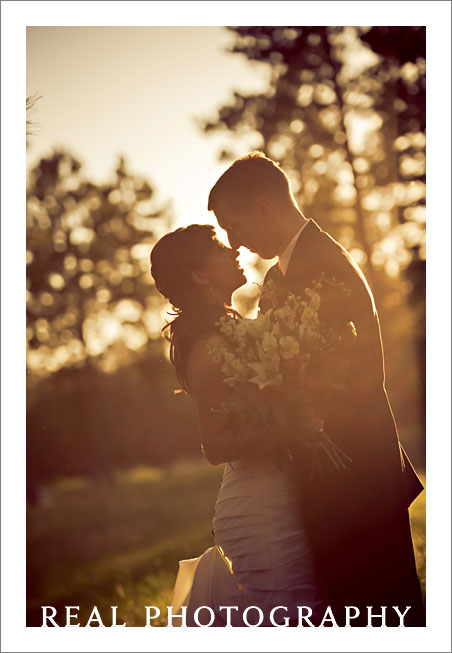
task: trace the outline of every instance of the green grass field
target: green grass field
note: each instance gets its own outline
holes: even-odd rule
[[[170,603],[179,560],[197,556],[213,544],[212,525],[213,509],[224,466],[211,467],[204,460],[193,463],[181,463],[164,472],[144,467],[118,475],[113,483],[95,484],[82,479],[61,482],[49,489],[40,506],[27,510],[27,626],[41,626],[41,604],[57,607],[56,623],[65,626],[64,606],[80,606],[78,624],[85,626],[93,607],[97,606],[105,627],[111,625],[111,606],[118,606],[118,623],[126,622],[128,626],[145,626],[145,605],[159,606],[164,616]],[[413,505],[410,512],[418,572],[425,592],[425,491]],[[164,625],[164,617],[154,621],[152,625]]]

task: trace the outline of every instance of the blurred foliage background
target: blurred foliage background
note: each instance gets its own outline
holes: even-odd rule
[[[201,458],[194,405],[185,394],[174,394],[177,384],[160,331],[168,308],[156,291],[148,270],[151,246],[163,233],[178,226],[170,204],[156,204],[155,183],[131,173],[125,156],[115,162],[110,180],[102,185],[85,178],[82,164],[68,151],[57,149],[28,172],[27,189],[27,460],[29,625],[35,625],[37,605],[76,598],[80,603],[114,605],[113,593],[120,597],[147,566],[151,595],[173,583],[178,559],[200,554],[199,546],[211,544],[210,518],[221,473],[200,463],[190,481],[184,474],[175,486],[172,471],[185,460]],[[235,146],[242,134],[252,135],[256,147],[278,161],[290,177],[300,209],[345,246],[362,267],[376,296],[385,347],[387,386],[402,441],[418,470],[425,465],[425,27],[272,27],[230,27],[235,43],[229,55],[267,64],[272,73],[267,91],[253,96],[234,91],[232,102],[208,109],[198,120],[201,132],[225,134],[219,157],[225,164],[244,153]],[[202,501],[189,503],[191,514],[199,515],[192,534],[183,529],[175,497],[187,481],[187,491]],[[105,529],[113,529],[118,506],[137,519],[127,520],[128,538],[111,535],[107,545],[115,562],[103,567]],[[258,297],[255,285],[235,297],[239,311],[254,314]],[[150,502],[169,502],[167,515],[140,514],[133,505],[145,505],[148,497]],[[76,545],[63,536],[70,516],[79,532],[90,534]],[[152,484],[136,485],[135,468],[154,470]],[[422,510],[417,509],[418,557],[423,559]],[[166,552],[157,565],[153,548],[158,540]],[[39,108],[39,97],[29,96],[27,106]],[[139,519],[151,519],[149,530],[143,532]],[[251,259],[263,275],[267,264]],[[179,521],[180,531],[169,526],[168,520]],[[97,582],[102,586],[101,596],[92,589]]]

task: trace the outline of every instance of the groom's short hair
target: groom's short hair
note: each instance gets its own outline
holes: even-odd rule
[[[264,191],[274,198],[295,203],[292,193],[289,178],[276,162],[268,158],[263,152],[254,151],[237,159],[221,176],[210,191],[208,202],[208,210],[215,211],[224,197],[230,200],[243,202],[254,199]]]

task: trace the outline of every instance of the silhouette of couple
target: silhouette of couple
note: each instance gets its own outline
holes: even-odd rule
[[[173,599],[173,612],[185,615],[187,625],[199,625],[202,606],[215,626],[248,626],[247,608],[253,605],[258,625],[298,625],[299,607],[304,605],[313,625],[368,626],[368,607],[385,617],[372,619],[372,625],[400,626],[400,618],[392,605],[405,612],[403,626],[425,626],[425,612],[415,561],[407,508],[424,489],[401,444],[385,388],[383,350],[378,316],[373,296],[364,275],[349,253],[313,220],[304,217],[295,201],[287,174],[273,161],[257,151],[236,160],[219,179],[210,192],[208,206],[229,237],[230,249],[220,244],[211,225],[192,225],[167,234],[152,248],[150,269],[158,289],[174,307],[177,317],[164,328],[171,343],[171,356],[181,387],[192,395],[198,410],[202,449],[210,464],[226,463],[212,521],[216,543],[197,558],[180,561]],[[288,415],[284,443],[270,424],[252,422],[239,428],[218,409],[227,402],[231,391],[211,350],[223,344],[223,337],[217,326],[219,318],[241,319],[231,308],[231,294],[247,281],[236,259],[241,245],[265,259],[279,258],[264,278],[264,290],[270,281],[299,297],[321,277],[335,280],[321,290],[320,320],[331,329],[352,322],[356,336],[348,354],[349,383],[315,420],[300,420]],[[306,433],[323,429],[351,461],[344,469],[312,477],[312,452],[306,445]],[[346,621],[347,606],[354,606],[353,618]],[[323,620],[327,608],[334,616],[334,622]],[[328,395],[329,376],[325,373],[324,392]],[[261,313],[266,311],[264,296],[260,306]],[[232,606],[228,616],[222,606]]]

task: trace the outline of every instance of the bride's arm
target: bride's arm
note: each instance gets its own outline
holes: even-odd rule
[[[269,430],[262,426],[252,425],[238,430],[230,427],[228,420],[217,411],[221,404],[228,399],[229,389],[223,382],[223,378],[219,364],[215,363],[209,351],[209,347],[221,344],[221,337],[213,336],[207,339],[196,342],[193,347],[189,357],[187,370],[191,393],[195,400],[197,405],[202,447],[207,460],[214,465],[229,461],[247,458],[256,458],[265,452],[282,444],[282,440]]]

